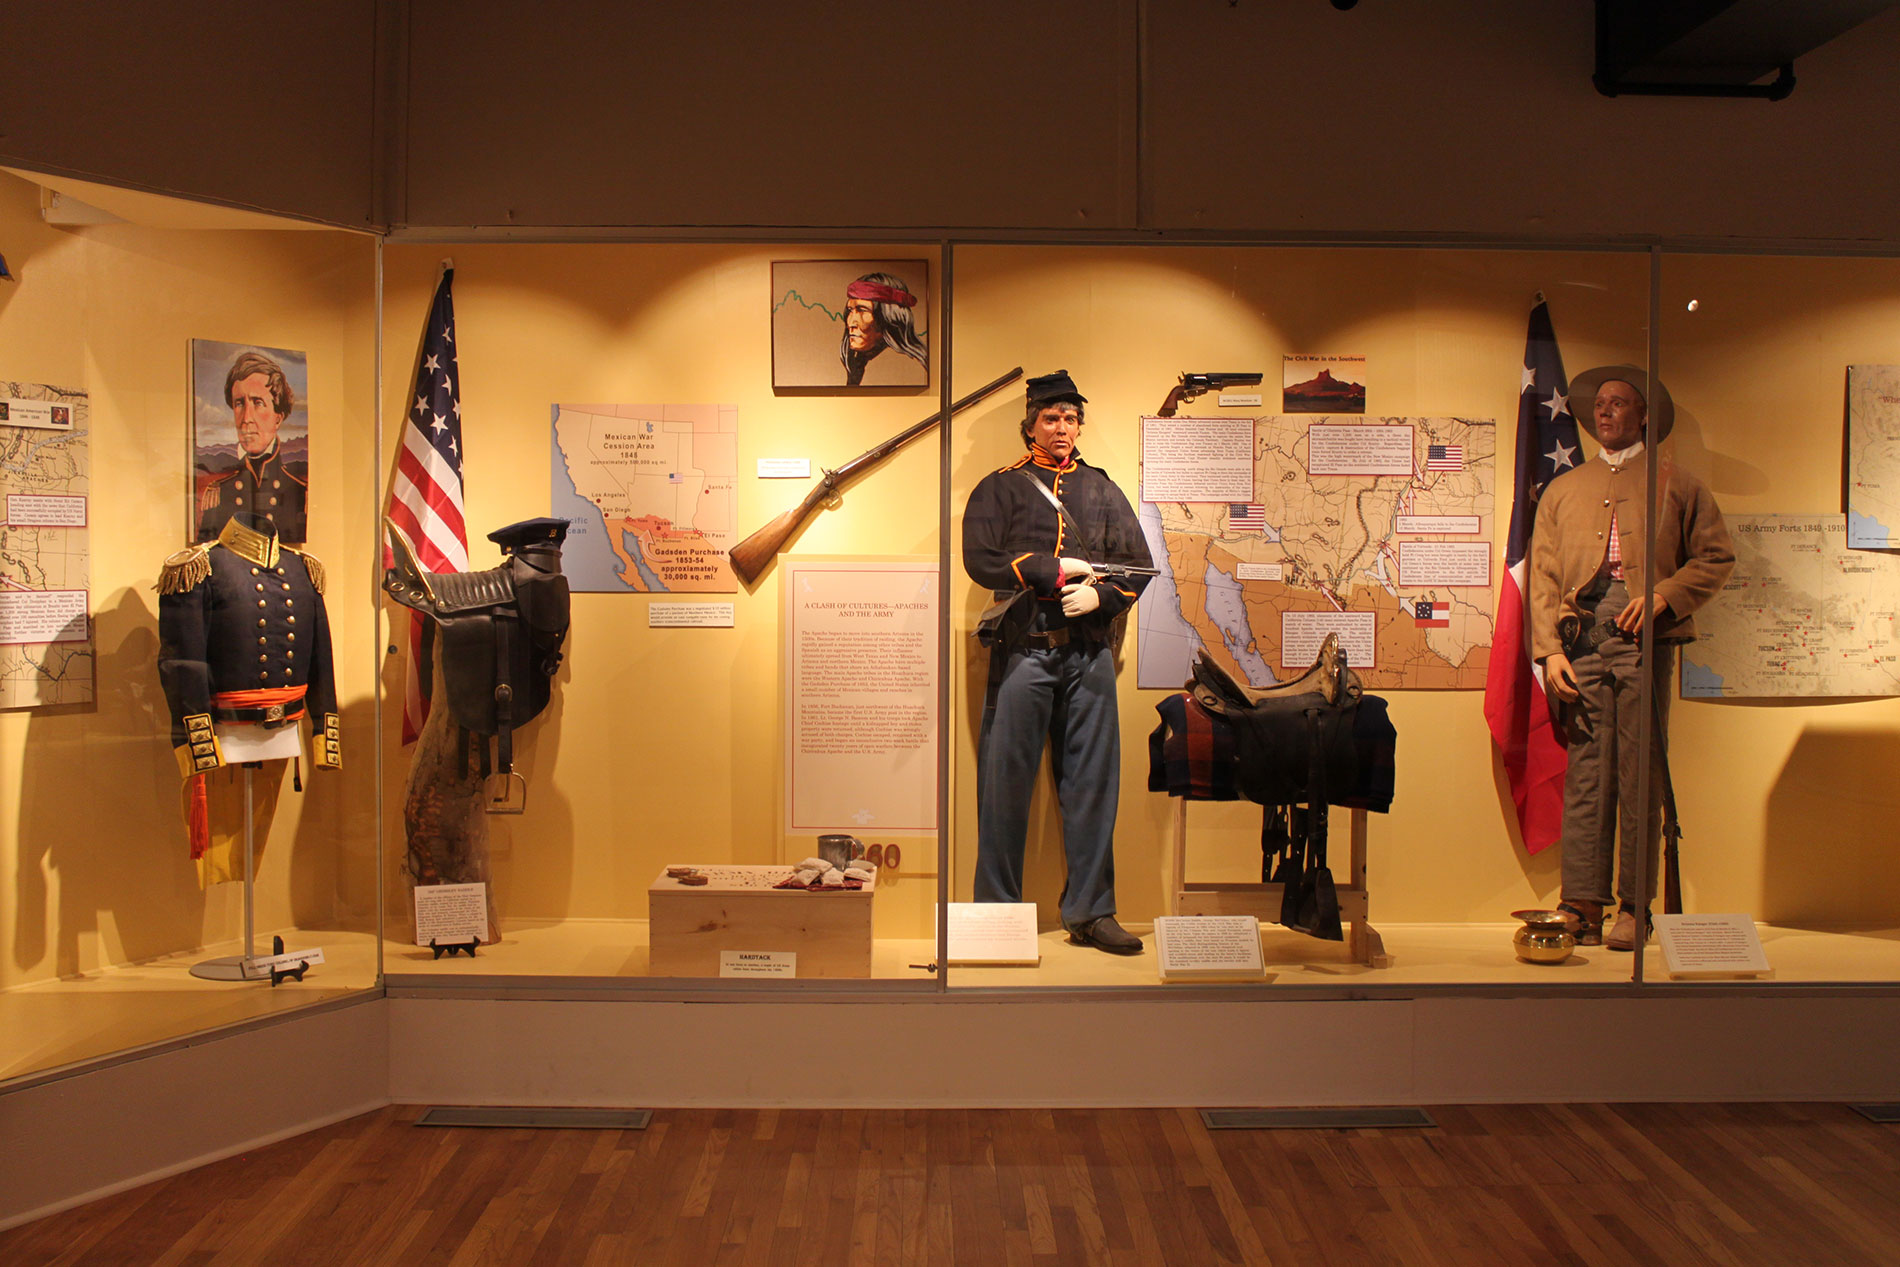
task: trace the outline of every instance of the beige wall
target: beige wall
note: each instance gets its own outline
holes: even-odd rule
[[[36,187],[14,176],[0,174],[0,238],[17,283],[0,284],[0,378],[78,386],[91,392],[91,598],[97,659],[96,703],[0,714],[0,987],[180,951],[238,933],[240,885],[200,892],[187,849],[166,706],[157,678],[156,581],[160,560],[184,544],[189,402],[188,339],[198,337],[297,348],[310,353],[313,491],[309,549],[331,565],[329,597],[345,728],[346,766],[340,775],[305,773],[307,796],[286,793],[259,872],[259,927],[361,925],[374,914],[374,802],[370,574],[362,564],[371,550],[374,327],[374,242],[346,234],[149,229],[133,224],[58,230],[40,222]]]
[[[550,502],[550,406],[556,402],[719,403],[738,405],[737,517],[741,539],[803,498],[810,481],[756,479],[760,457],[808,457],[814,473],[848,460],[937,410],[936,387],[856,397],[775,396],[771,386],[770,261],[777,259],[923,257],[935,261],[934,249],[885,245],[873,247],[460,246],[452,251],[465,449],[465,489],[472,569],[496,566],[500,553],[485,535],[504,524],[547,513]],[[668,863],[772,862],[811,854],[814,840],[783,841],[779,568],[770,569],[750,593],[695,596],[736,603],[732,629],[648,629],[646,608],[657,599],[630,593],[574,595],[572,629],[553,704],[517,741],[517,763],[530,782],[525,815],[489,819],[496,908],[509,918],[645,918],[647,887]],[[794,545],[799,553],[937,555],[939,456],[935,435],[919,439],[815,517]],[[406,400],[419,336],[444,250],[394,245],[386,250],[385,388],[391,400]],[[902,880],[879,901],[880,932],[920,936],[935,896],[931,850],[907,841]],[[394,716],[386,720],[385,750],[392,772],[385,822],[397,843],[408,755],[397,747]],[[399,698],[401,678],[392,666],[386,680]],[[386,455],[400,442],[392,420]],[[398,881],[391,902],[408,901]]]
[[[1499,466],[1508,473],[1526,316],[1534,292],[1547,293],[1569,369],[1644,356],[1651,265],[1646,254],[1382,250],[986,247],[956,249],[955,394],[1014,366],[1071,369],[1092,401],[1083,451],[1134,492],[1137,425],[1183,368],[1260,368],[1272,379],[1288,351],[1367,354],[1373,413],[1490,416],[1499,424]],[[771,258],[857,254],[856,248],[487,245],[455,249],[474,567],[497,561],[481,532],[547,509],[549,404],[559,399],[726,401],[740,405],[739,521],[746,532],[793,502],[804,486],[753,479],[757,457],[806,456],[817,466],[851,456],[934,407],[935,393],[872,400],[771,394],[767,272]],[[780,622],[775,571],[737,601],[734,630],[647,630],[642,596],[581,595],[557,703],[520,746],[532,789],[526,817],[494,820],[498,905],[514,917],[642,917],[646,885],[666,862],[773,861],[810,843],[781,840]],[[1664,371],[1681,406],[1677,453],[1734,512],[1838,510],[1843,365],[1881,358],[1900,270],[1856,260],[1668,260]],[[1891,920],[1895,904],[1891,798],[1873,774],[1893,751],[1900,703],[1864,701],[1804,706],[1678,704],[1677,750],[1691,906],[1799,920]],[[1514,839],[1477,692],[1387,692],[1401,737],[1396,809],[1372,820],[1374,910],[1392,922],[1487,920],[1557,896],[1555,850],[1529,859]],[[799,554],[935,553],[938,456],[926,441],[858,485],[794,544]],[[1162,912],[1170,803],[1146,790],[1145,743],[1162,692],[1135,689],[1132,644],[1121,679],[1123,790],[1117,857],[1122,912],[1139,922]],[[983,669],[966,636],[984,597],[952,567],[953,895],[967,896],[975,831],[974,750]],[[442,253],[438,248],[389,247],[386,391],[406,387],[417,328]],[[960,415],[952,431],[952,505],[958,510],[980,476],[1019,455],[1015,393]],[[1258,812],[1249,807],[1196,806],[1190,873],[1204,880],[1257,875]],[[1059,835],[1047,796],[1032,833],[1029,894],[1051,908],[1061,883]],[[932,884],[908,864],[900,901],[879,905],[881,935],[925,935]],[[406,760],[386,733],[393,789]],[[1509,474],[1498,489],[1501,553]],[[1702,297],[1693,317],[1676,291]]]

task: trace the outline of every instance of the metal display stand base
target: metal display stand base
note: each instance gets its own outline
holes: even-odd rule
[[[282,960],[285,950],[282,937],[273,937],[272,961],[265,962],[255,955],[254,793],[253,786],[254,773],[262,762],[246,762],[242,765],[244,793],[244,858],[243,941],[244,953],[205,960],[191,966],[190,975],[201,979],[217,981],[269,981],[273,987],[287,979],[301,981],[310,963],[285,964]]]

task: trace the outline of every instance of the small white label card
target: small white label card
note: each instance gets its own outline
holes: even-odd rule
[[[719,977],[724,978],[795,978],[797,954],[793,952],[745,951],[721,950],[719,961]]]
[[[1256,980],[1266,978],[1257,917],[1238,915],[1232,916],[1162,916],[1154,921],[1159,973],[1161,981]]]
[[[320,948],[310,948],[250,959],[247,963],[248,969],[253,973],[270,971],[274,969],[280,971],[288,967],[294,967],[299,964],[318,965],[325,963],[324,951]]]
[[[1674,978],[1757,976],[1772,973],[1752,917],[1745,913],[1722,914],[1662,915],[1653,918],[1670,976]]]
[[[757,462],[757,479],[810,478],[810,458],[759,458]]]
[[[1259,392],[1244,393],[1238,392],[1220,392],[1217,399],[1219,407],[1260,407],[1263,403],[1263,395]]]
[[[660,601],[648,605],[649,628],[707,627],[730,628],[734,626],[735,603],[729,602],[694,602]]]
[[[416,945],[428,947],[432,941],[444,945],[487,941],[489,928],[486,885],[479,883],[418,885],[414,889]]]
[[[1037,936],[1037,908],[1035,903],[993,903],[953,902],[948,905],[948,961],[953,964],[1037,965],[1040,960],[1040,946]]]
[[[1258,580],[1278,582],[1283,580],[1284,566],[1282,562],[1263,563],[1259,562],[1241,562],[1236,565],[1235,576],[1239,581]]]

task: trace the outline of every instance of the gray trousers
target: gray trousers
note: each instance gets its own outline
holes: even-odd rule
[[[1067,876],[1059,907],[1063,923],[1070,926],[1115,912],[1112,845],[1119,800],[1119,729],[1113,653],[1105,644],[1077,641],[1055,649],[1020,648],[995,657],[978,750],[978,850],[973,895],[977,902],[1021,902],[1025,846],[1032,796],[1045,744],[1049,743],[1062,820]]]
[[[1652,705],[1639,696],[1643,670],[1638,643],[1612,638],[1598,652],[1572,660],[1581,693],[1580,700],[1565,706],[1568,753],[1561,846],[1563,899],[1635,908],[1639,840],[1648,878],[1646,892],[1651,900],[1656,896],[1664,773],[1662,744],[1674,678],[1675,646],[1657,644],[1651,678]],[[1640,765],[1638,730],[1644,709],[1652,707],[1647,806],[1639,806],[1637,787]],[[1611,621],[1628,601],[1627,590],[1617,581],[1598,607],[1598,620]]]

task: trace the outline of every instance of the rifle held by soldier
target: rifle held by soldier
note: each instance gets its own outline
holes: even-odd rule
[[[757,579],[791,537],[820,506],[830,501],[845,481],[885,458],[939,422],[945,414],[940,410],[839,467],[824,470],[820,481],[798,506],[782,513],[727,552],[733,571],[748,585]],[[1021,377],[1023,369],[1019,366],[974,392],[952,403],[948,411],[953,416]]]

